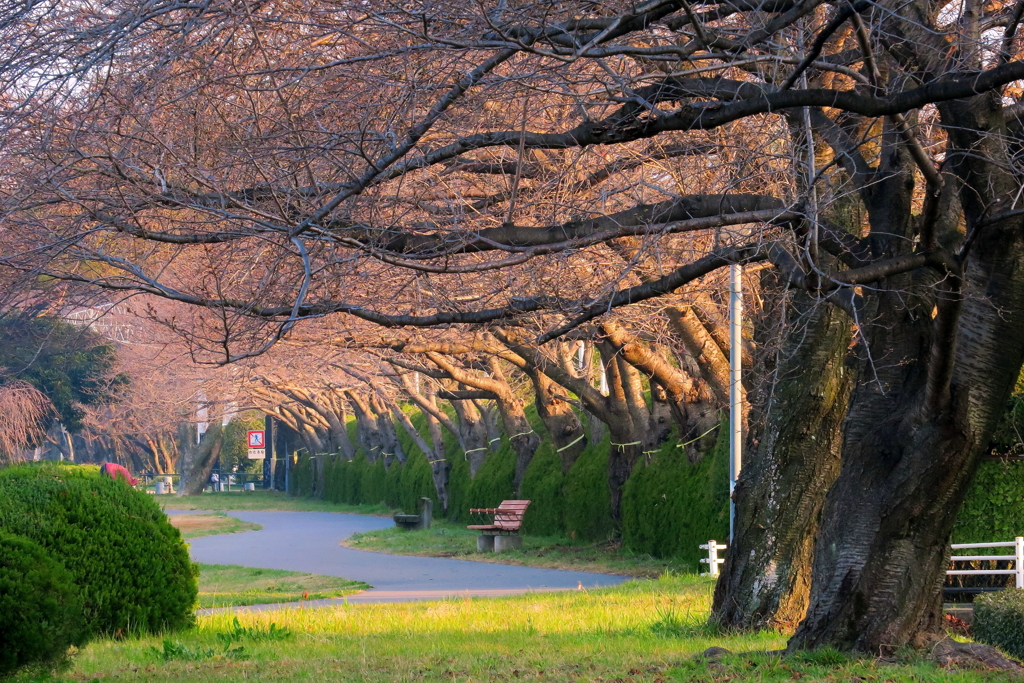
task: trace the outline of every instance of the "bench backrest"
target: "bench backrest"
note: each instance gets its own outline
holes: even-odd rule
[[[522,524],[525,511],[532,501],[526,500],[506,500],[501,503],[496,510],[494,517],[494,525],[499,528],[510,531],[518,530]]]

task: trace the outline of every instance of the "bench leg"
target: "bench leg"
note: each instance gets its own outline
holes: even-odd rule
[[[477,552],[494,552],[495,548],[495,536],[489,535],[479,535],[477,541]]]
[[[523,538],[517,535],[512,535],[508,536],[498,536],[494,537],[494,552],[502,552],[508,550],[521,550],[523,546]]]

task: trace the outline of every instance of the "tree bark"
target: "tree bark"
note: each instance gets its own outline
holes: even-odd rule
[[[224,434],[219,418],[210,423],[200,442],[195,449],[190,463],[185,486],[179,486],[179,495],[198,495],[202,493],[209,480],[212,471],[218,457],[224,441]]]
[[[920,632],[940,628],[941,590],[951,528],[1024,359],[1024,248],[1020,218],[985,221],[990,208],[1020,189],[1019,181],[1000,160],[1007,158],[999,97],[991,94],[939,106],[939,112],[948,128],[952,149],[946,158],[963,187],[959,195],[968,232],[975,239],[961,275],[955,268],[920,287],[922,277],[899,276],[880,283],[882,293],[871,298],[863,319],[870,321],[858,350],[863,383],[853,391],[844,431],[841,473],[826,500],[814,558],[810,610],[788,646],[792,649],[829,645],[871,652],[886,651],[913,641]],[[909,216],[910,200],[892,201],[901,195],[889,191],[885,196],[886,230],[899,236],[899,215]],[[922,225],[941,242],[958,238],[954,213],[937,211],[934,226]],[[885,183],[875,183],[873,192],[885,191]],[[880,234],[877,245],[891,249]]]
[[[365,397],[359,392],[353,389],[347,389],[346,392],[349,397],[357,422],[357,438],[368,462],[373,462],[382,457],[384,446],[381,433],[374,412]]]
[[[735,493],[736,514],[734,535],[715,590],[712,618],[726,628],[747,630],[774,629],[792,633],[806,613],[810,591],[810,572],[814,540],[826,493],[839,474],[842,426],[852,385],[852,370],[845,367],[844,358],[851,336],[851,326],[846,314],[799,291],[792,295],[786,318],[785,341],[779,350],[762,433],[754,456],[746,459]]]
[[[471,479],[475,477],[486,458],[489,452],[487,431],[481,413],[471,401],[453,401],[452,405],[458,418],[458,427],[465,450],[464,455],[469,463]]]
[[[526,372],[533,386],[538,415],[542,420],[560,458],[563,475],[567,474],[587,445],[586,433],[580,419],[568,401],[564,400],[559,386],[534,366],[530,366]]]

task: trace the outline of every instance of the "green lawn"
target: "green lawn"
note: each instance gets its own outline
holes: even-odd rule
[[[199,608],[262,604],[339,597],[356,593],[369,588],[368,584],[343,578],[298,572],[227,565],[200,564]]]
[[[633,553],[622,548],[619,542],[592,543],[576,542],[564,537],[523,536],[524,550],[499,553],[476,553],[477,533],[459,525],[435,520],[431,529],[414,531],[391,528],[354,535],[342,543],[348,547],[387,553],[442,557],[562,569],[572,569],[629,575],[639,577],[655,578],[667,571],[683,572],[685,565],[675,560],[655,558],[649,555]]]
[[[830,650],[790,659],[764,653],[784,646],[785,638],[775,634],[723,635],[705,625],[712,583],[704,578],[669,576],[656,581],[633,581],[610,589],[529,595],[500,599],[454,599],[440,602],[345,606],[238,615],[236,625],[231,614],[201,617],[195,630],[161,637],[100,641],[86,646],[63,677],[76,681],[306,681],[413,682],[518,681],[650,683],[677,681],[754,683],[797,680],[860,683],[999,683],[1019,679],[1003,673],[944,670],[910,653],[887,664],[870,658],[850,659]],[[698,661],[696,656],[710,646],[721,646],[738,653],[717,662]]]
[[[276,491],[257,490],[250,492],[237,491],[212,493],[205,493],[195,496],[164,495],[155,498],[165,510],[256,511],[290,511],[341,512],[380,516],[391,516],[394,511],[383,505],[351,505],[337,504],[315,499],[291,497]]]

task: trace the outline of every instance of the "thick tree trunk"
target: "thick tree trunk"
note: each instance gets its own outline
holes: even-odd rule
[[[570,404],[561,398],[563,390],[548,377],[535,368],[526,371],[533,385],[538,415],[542,420],[560,458],[563,474],[567,474],[586,446],[587,442],[583,425]]]
[[[357,423],[357,438],[367,460],[372,463],[383,456],[384,446],[380,429],[376,417],[364,396],[354,390],[347,390]]]
[[[196,495],[201,494],[208,482],[224,441],[224,433],[218,418],[210,423],[199,444],[195,447],[186,477],[186,484],[179,487],[179,495]]]
[[[872,298],[860,355],[862,384],[852,394],[844,432],[841,474],[827,497],[815,550],[810,610],[790,644],[790,649],[828,645],[877,653],[911,642],[920,631],[936,629],[940,624],[941,588],[950,532],[982,455],[1024,361],[1024,246],[1021,219],[985,220],[992,208],[1019,190],[1021,182],[997,161],[1007,157],[1002,120],[998,95],[987,95],[938,107],[950,135],[949,167],[963,185],[959,196],[968,232],[975,241],[965,261],[962,279],[955,267],[932,280],[930,288],[919,295],[922,278],[904,277],[880,284],[883,294]],[[957,240],[956,212],[936,211],[935,224],[924,226],[940,240]],[[887,210],[910,211],[887,195]],[[959,186],[948,180],[944,189]]]
[[[610,504],[612,519],[621,520],[622,489],[645,452],[655,450],[657,432],[639,387],[639,373],[617,351],[615,345],[602,340],[598,345],[608,376],[610,395],[608,399],[607,421],[610,437],[608,464],[608,478],[610,493]]]
[[[712,618],[726,628],[750,630],[769,628],[792,633],[806,613],[810,591],[810,572],[814,540],[826,493],[839,474],[842,424],[852,385],[852,373],[843,360],[851,337],[850,321],[844,313],[805,294],[796,292],[787,311],[786,340],[779,350],[762,433],[754,457],[747,458],[735,492],[736,509],[735,532],[715,590]]]
[[[451,401],[458,418],[458,426],[461,436],[461,441],[465,449],[465,456],[469,463],[471,478],[474,478],[488,455],[488,435],[482,416],[474,404],[469,401]]]
[[[375,421],[379,431],[385,467],[389,468],[396,459],[401,465],[406,461],[407,456],[399,440],[389,407],[382,401],[378,395],[374,393],[368,403],[375,414]]]
[[[427,421],[433,449],[433,453],[430,461],[433,481],[439,501],[445,514],[449,511],[449,480],[451,464],[447,459],[441,424],[431,412],[424,411],[424,415]],[[425,393],[425,399],[436,409],[436,401],[431,387]]]

